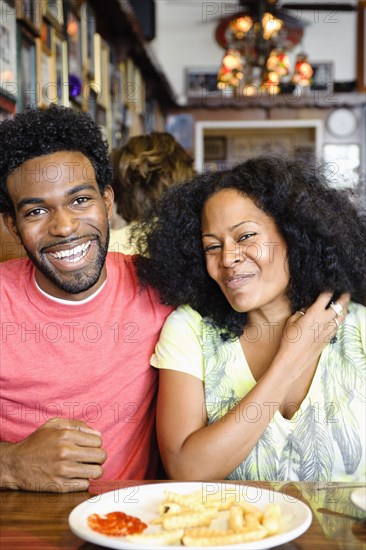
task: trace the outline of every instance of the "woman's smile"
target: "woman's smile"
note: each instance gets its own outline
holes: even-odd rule
[[[223,284],[229,289],[235,289],[240,288],[248,284],[252,281],[256,274],[252,273],[244,273],[242,274],[238,274],[232,275],[224,279]]]
[[[284,305],[289,308],[289,301],[287,294],[289,279],[287,260],[287,246],[273,219],[255,205],[250,198],[230,188],[219,191],[208,198],[203,208],[202,221],[202,237],[203,247],[206,253],[206,266],[209,275],[219,286],[233,309],[238,312],[249,312],[260,310],[282,309]]]

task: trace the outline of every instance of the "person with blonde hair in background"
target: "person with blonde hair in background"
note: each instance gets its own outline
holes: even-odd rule
[[[194,177],[193,159],[175,139],[172,135],[166,132],[153,132],[151,133],[132,137],[123,147],[113,152],[112,157],[114,172],[113,186],[117,211],[127,225],[119,229],[114,229],[112,220],[111,238],[109,247],[110,251],[121,252],[125,254],[135,254],[135,248],[131,238],[131,229],[137,224],[141,217],[149,208],[153,206],[167,188],[174,184],[190,180]]]

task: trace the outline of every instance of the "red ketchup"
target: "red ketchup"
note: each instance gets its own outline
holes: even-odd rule
[[[138,518],[133,516],[130,516],[122,512],[117,511],[115,512],[111,512],[103,516],[96,514],[90,515],[87,520],[90,528],[102,534],[110,536],[125,536],[129,534],[135,534],[142,533],[148,526]]]

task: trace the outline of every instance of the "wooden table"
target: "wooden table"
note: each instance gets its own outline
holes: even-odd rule
[[[25,550],[53,550],[57,549],[80,550],[90,550],[102,547],[82,541],[71,532],[68,526],[68,516],[71,510],[80,503],[91,497],[90,492],[59,494],[1,490],[0,495],[1,512],[0,517],[1,524],[0,541],[0,550],[16,550],[21,548]],[[313,518],[311,526],[304,534],[295,540],[277,547],[280,550],[366,550],[366,521],[359,521],[353,518],[365,518],[366,514],[356,507],[350,499],[351,492],[363,484],[337,483],[259,483],[245,482],[245,484],[283,492],[290,496],[294,496],[307,503],[312,508]],[[90,488],[93,494],[131,485],[135,482],[127,482],[97,482]]]

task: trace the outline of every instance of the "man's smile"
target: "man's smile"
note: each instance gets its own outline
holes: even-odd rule
[[[92,242],[90,239],[86,242],[78,245],[72,248],[66,248],[58,251],[52,252],[49,251],[48,254],[57,260],[63,260],[71,262],[76,262],[82,258],[86,255]]]

